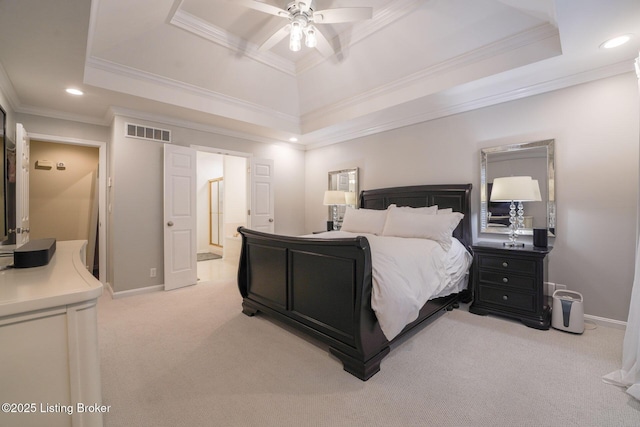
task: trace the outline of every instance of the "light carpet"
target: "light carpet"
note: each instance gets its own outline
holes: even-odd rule
[[[105,426],[431,426],[640,426],[640,403],[615,386],[602,383],[601,376],[620,367],[623,331],[602,326],[581,335],[574,335],[555,330],[539,331],[502,318],[473,315],[462,309],[449,312],[398,344],[382,362],[381,371],[365,383],[343,371],[341,363],[327,352],[326,347],[262,315],[250,318],[241,313],[241,299],[234,280],[201,283],[175,291],[150,293],[114,300],[103,294],[98,305],[103,401],[112,408],[105,416]]]

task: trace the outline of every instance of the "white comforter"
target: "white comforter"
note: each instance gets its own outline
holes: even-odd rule
[[[341,238],[362,235],[368,239],[371,249],[373,272],[372,306],[386,339],[391,340],[401,332],[405,326],[417,318],[421,307],[430,299],[461,291],[466,283],[465,279],[472,257],[458,240],[453,237],[451,249],[446,253],[437,242],[426,239],[379,236],[368,234],[357,234],[339,231],[334,231],[308,236],[318,238]]]

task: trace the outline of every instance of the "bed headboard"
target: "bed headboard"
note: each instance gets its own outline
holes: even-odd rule
[[[467,247],[472,246],[471,215],[470,195],[473,184],[455,184],[451,185],[426,185],[367,190],[360,192],[360,208],[384,210],[391,204],[399,206],[424,207],[438,205],[439,209],[451,208],[456,212],[464,213],[464,217],[458,226],[454,231],[453,235],[457,238]]]

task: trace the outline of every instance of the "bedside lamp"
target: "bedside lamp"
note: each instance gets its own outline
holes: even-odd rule
[[[524,218],[524,207],[522,202],[531,201],[540,201],[541,197],[538,182],[529,176],[514,176],[510,177],[494,178],[490,201],[495,202],[510,202],[510,227],[509,241],[504,243],[505,246],[514,247],[524,246],[524,243],[517,242],[518,231],[523,228]],[[517,218],[516,215],[516,202],[518,202],[517,209]]]
[[[349,192],[345,192],[345,197],[346,205],[354,206],[355,207],[357,202],[356,199],[356,193],[351,191]]]
[[[346,205],[346,196],[344,191],[329,190],[324,192],[324,197],[323,204],[332,207],[332,221],[331,228],[328,223],[328,231],[332,229],[335,230],[339,230],[339,223],[337,209],[337,205]]]

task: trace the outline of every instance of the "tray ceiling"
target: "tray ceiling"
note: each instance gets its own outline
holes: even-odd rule
[[[337,51],[329,59],[304,46],[300,52],[289,52],[287,39],[265,52],[257,47],[288,21],[244,7],[231,0],[68,0],[64,2],[43,2],[36,0],[13,0],[0,2],[0,62],[10,88],[8,96],[15,111],[106,124],[114,112],[203,128],[229,135],[263,141],[286,140],[295,135],[303,145],[315,146],[336,142],[450,114],[632,70],[639,46],[638,37],[617,52],[598,49],[603,40],[620,33],[640,34],[640,4],[633,0],[372,0],[316,0],[318,9],[372,6],[373,19],[361,22],[317,25]],[[71,100],[61,92],[68,85],[80,86],[87,95]],[[287,0],[266,2],[286,9]]]

